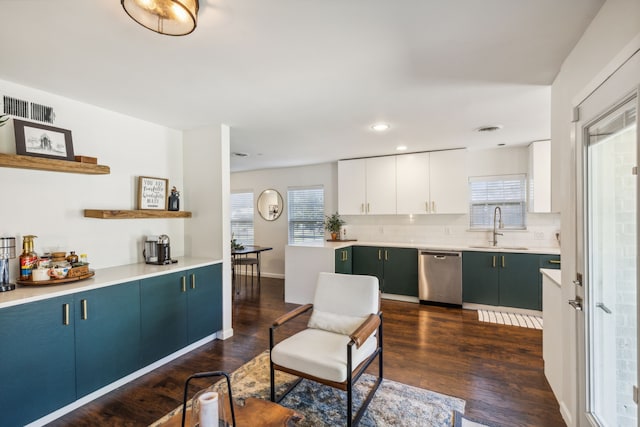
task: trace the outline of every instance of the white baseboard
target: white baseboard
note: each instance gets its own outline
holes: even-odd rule
[[[136,371],[83,397],[45,416],[30,423],[25,427],[38,427],[43,426],[80,407],[130,382],[187,353],[203,345],[216,339],[218,333],[210,335],[159,360]]]
[[[571,412],[567,407],[564,402],[560,402],[560,411],[561,415],[567,426],[573,426],[573,422]]]
[[[222,330],[217,332],[216,335],[217,338],[223,340],[225,340],[232,337],[233,335],[233,328],[229,328],[229,329]]]

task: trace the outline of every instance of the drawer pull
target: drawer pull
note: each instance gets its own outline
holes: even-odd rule
[[[557,265],[561,264],[561,261],[560,260],[556,260],[553,259],[548,261],[550,264],[559,264]]]

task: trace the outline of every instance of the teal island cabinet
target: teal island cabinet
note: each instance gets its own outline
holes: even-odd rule
[[[355,274],[372,275],[378,277],[382,293],[401,295],[414,297],[418,296],[418,263],[417,249],[413,248],[383,247],[359,246],[354,246],[353,251],[352,272]]]
[[[353,254],[353,247],[345,247],[347,248],[335,249],[335,272],[343,274],[353,274],[353,266],[352,262]]]
[[[222,329],[222,264],[218,263],[139,279],[112,283],[108,285],[25,303],[17,302],[0,309],[0,344],[0,401],[4,403],[0,415],[0,425],[24,425],[39,419],[95,391],[107,392],[113,383],[178,350]],[[128,273],[137,269],[125,266],[123,276],[136,279]],[[148,276],[148,271],[140,266],[141,276]]]
[[[550,259],[559,260],[559,256],[551,256],[526,253],[486,252],[464,251],[463,256],[463,302],[499,306],[537,310],[542,310],[541,277],[539,270],[544,260]]]

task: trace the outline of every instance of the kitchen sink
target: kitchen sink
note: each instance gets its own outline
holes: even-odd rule
[[[530,249],[527,247],[519,247],[515,246],[511,247],[503,246],[480,245],[473,246],[475,245],[473,245],[469,247],[472,248],[482,249],[503,250],[512,250],[525,251]]]

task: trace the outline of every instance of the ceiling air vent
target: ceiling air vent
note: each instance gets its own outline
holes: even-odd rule
[[[3,98],[3,114],[7,114],[18,117],[29,118],[28,102],[26,101],[4,95]]]

